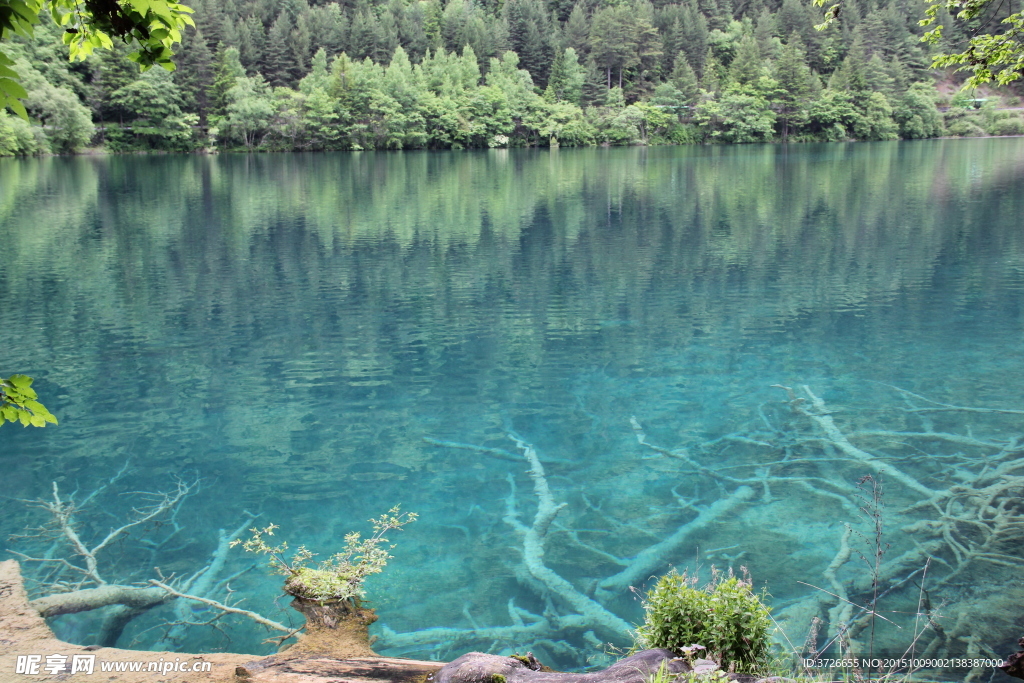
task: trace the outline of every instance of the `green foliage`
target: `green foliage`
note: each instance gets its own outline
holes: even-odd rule
[[[27,122],[19,117],[12,118],[6,111],[0,110],[0,156],[25,156],[43,153],[49,151],[49,146],[43,128],[36,126],[32,126]]]
[[[54,86],[22,59],[17,61],[19,71],[24,74],[23,82],[27,88],[27,92],[24,104],[29,114],[43,126],[42,130],[46,143],[46,151],[57,153],[68,153],[75,152],[89,143],[94,133],[94,128],[89,110],[83,105],[73,91],[66,87]]]
[[[15,374],[6,379],[0,378],[0,427],[6,422],[19,422],[24,426],[45,427],[46,423],[58,424],[57,418],[48,411],[37,399],[37,394],[31,387],[33,379],[25,375]]]
[[[166,72],[161,70],[155,70],[146,73],[140,78],[112,93],[110,100],[111,108],[128,127],[111,129],[106,136],[112,151],[148,150],[189,151],[195,147],[193,128],[199,121],[199,116],[182,112],[182,99],[179,89]]]
[[[758,95],[737,91],[730,91],[717,98],[705,97],[695,108],[693,120],[705,128],[711,140],[733,143],[765,142],[773,138],[776,115],[770,108],[769,103],[765,98]]]
[[[63,43],[68,46],[71,60],[84,60],[97,48],[113,48],[112,37],[133,43],[137,48],[128,56],[145,70],[156,63],[168,70],[174,70],[172,46],[181,41],[181,31],[185,26],[194,25],[189,7],[166,0],[121,0],[117,2],[80,2],[76,0],[0,0],[0,38],[16,35],[30,37],[42,11],[47,8],[55,23],[63,28]],[[0,51],[0,107],[7,106],[26,119],[28,114],[18,100],[28,96],[21,84],[19,73],[11,69],[14,61]]]
[[[241,544],[246,551],[269,556],[269,563],[273,571],[286,577],[284,590],[294,596],[322,602],[345,601],[357,608],[365,595],[363,583],[368,576],[382,572],[391,556],[387,552],[395,545],[387,545],[388,539],[383,535],[392,530],[398,530],[417,519],[416,513],[402,513],[396,505],[379,518],[370,520],[373,530],[372,535],[364,540],[357,531],[345,534],[343,550],[313,567],[307,564],[316,555],[303,546],[299,546],[290,559],[287,558],[288,544],[284,541],[277,545],[272,545],[266,540],[280,527],[272,523],[262,529],[252,527],[250,540],[233,540],[231,547]]]
[[[976,119],[964,117],[946,126],[946,133],[951,136],[964,137],[979,137],[985,135],[985,130],[979,125],[980,121]]]
[[[986,128],[988,134],[997,136],[1020,135],[1024,135],[1024,122],[1018,113],[1014,112],[1011,115],[997,118],[990,123]]]
[[[110,150],[187,150],[211,143],[230,149],[274,151],[445,148],[608,143],[723,142],[919,138],[936,136],[944,130],[932,97],[908,84],[927,79],[927,64],[909,6],[885,0],[845,16],[841,30],[814,31],[823,14],[804,0],[744,4],[723,0],[617,0],[595,4],[565,0],[420,0],[261,2],[255,3],[196,2],[195,28],[179,34],[184,41],[174,78],[161,81],[140,78],[129,48],[113,40],[110,49],[70,68],[57,37],[68,25],[42,24],[17,36],[3,34],[6,56],[0,57],[0,92],[9,79],[24,103],[37,102],[30,114],[44,127],[29,129],[6,122],[0,129],[0,155],[71,151],[88,143],[88,111],[73,102],[86,103],[96,120],[121,124],[105,127]],[[191,22],[188,8],[161,0],[123,0],[119,13],[149,9],[175,22],[179,32]],[[55,7],[71,0],[0,0],[0,6]],[[960,19],[941,47],[950,51],[969,40]],[[20,60],[27,60],[49,86],[36,85]],[[983,130],[1014,130],[1014,124],[985,120]],[[89,15],[93,37],[106,19]]]
[[[899,127],[899,136],[904,139],[918,139],[935,137],[942,134],[942,121],[935,106],[936,90],[932,84],[920,82],[913,84],[910,88],[897,102],[893,112],[893,116]]]
[[[701,588],[697,578],[673,571],[660,578],[644,600],[645,622],[637,631],[638,645],[643,648],[667,648],[681,655],[693,646],[702,646],[710,657],[727,670],[755,675],[766,671],[770,655],[769,628],[771,624],[768,607],[762,603],[766,593],[754,594],[750,580],[715,572],[710,583]]]

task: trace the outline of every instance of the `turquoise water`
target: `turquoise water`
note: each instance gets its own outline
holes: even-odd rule
[[[616,629],[554,623],[579,611],[523,570],[523,543],[506,519],[510,495],[528,526],[537,507],[533,481],[510,433],[535,446],[555,502],[567,504],[547,534],[544,564],[612,615],[636,624],[643,616],[636,594],[606,582],[634,558],[748,484],[752,493],[657,557],[635,585],[676,565],[708,578],[711,567],[746,567],[780,614],[812,599],[838,549],[844,521],[854,524],[853,555],[837,576],[860,605],[874,545],[870,523],[857,514],[856,480],[887,462],[933,491],[970,484],[1017,453],[1004,445],[1020,429],[1021,415],[940,410],[893,387],[957,407],[1024,409],[1024,231],[1024,139],[992,139],[860,144],[367,154],[86,157],[0,161],[0,372],[30,374],[59,428],[0,428],[3,537],[46,523],[45,512],[17,500],[76,493],[78,501],[128,467],[78,514],[80,535],[98,539],[140,503],[138,492],[168,490],[177,476],[200,484],[171,519],[145,525],[98,555],[106,581],[126,583],[163,575],[187,576],[208,563],[220,530],[244,525],[246,510],[280,526],[280,537],[328,555],[344,535],[397,503],[422,517],[398,535],[389,569],[369,584],[383,654],[447,660],[471,649],[534,651],[542,661],[572,669],[600,662],[598,641],[630,644]],[[1013,534],[989,538],[984,507],[978,521],[960,524],[921,577],[922,555],[895,568],[881,604],[904,629],[879,624],[877,652],[903,652],[925,589],[950,640],[942,652],[1008,653],[1023,625],[1015,608],[1022,554]],[[143,648],[170,644],[183,650],[269,652],[265,631],[241,619],[167,634],[161,622],[183,617],[167,607],[133,621],[118,643]],[[977,496],[907,510],[926,496],[883,471],[886,562],[934,538],[908,526],[976,510]],[[214,595],[281,621],[292,619],[276,578],[238,548],[230,552]],[[827,403],[835,424],[876,461],[861,461],[822,441],[821,426],[792,410],[778,385],[807,386]],[[463,633],[427,631],[527,625],[548,614],[547,631],[472,641]],[[100,623],[93,617],[60,617],[54,627],[66,638],[89,643]],[[41,557],[65,552],[48,538],[7,539],[5,548]],[[638,443],[631,417],[655,446],[686,450],[688,461]],[[1017,488],[992,493],[1015,522]],[[794,618],[790,639],[802,644],[808,625]],[[984,626],[985,642],[976,639],[957,618]],[[184,609],[200,622],[209,612]]]

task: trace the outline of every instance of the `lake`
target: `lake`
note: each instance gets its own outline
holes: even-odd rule
[[[746,568],[796,645],[804,644],[812,615],[823,620],[816,646],[823,649],[847,622],[855,644],[867,644],[868,618],[830,595],[839,591],[861,607],[871,600],[876,555],[884,621],[876,621],[875,654],[902,654],[921,631],[916,654],[985,657],[1008,654],[1021,634],[1022,414],[1024,400],[1024,138],[850,144],[268,155],[74,157],[0,161],[0,373],[28,373],[59,427],[0,429],[1,546],[35,557],[69,556],[48,531],[6,539],[48,523],[46,512],[25,502],[58,494],[82,502],[77,529],[94,543],[178,479],[197,485],[174,513],[137,527],[97,555],[105,581],[125,583],[164,576],[188,577],[208,563],[223,531],[276,523],[278,538],[327,556],[340,550],[343,536],[397,504],[421,518],[392,537],[394,560],[367,585],[381,654],[449,660],[469,650],[534,652],[545,664],[576,669],[609,661],[602,644],[630,645],[622,625],[641,622],[643,588],[674,565],[706,582],[715,570]],[[269,653],[268,632],[243,619],[173,630],[164,621],[208,621],[208,609],[163,607],[132,622],[118,641],[121,647]],[[299,624],[262,559],[231,549],[207,595]],[[55,620],[60,637],[90,643],[102,619],[96,614]],[[538,505],[565,504],[548,528],[533,526]],[[74,579],[42,573],[54,563],[35,562],[24,572],[43,581]],[[544,539],[544,554],[523,549],[527,531]]]

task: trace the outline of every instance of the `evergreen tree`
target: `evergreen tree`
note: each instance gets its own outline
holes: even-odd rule
[[[654,89],[655,82],[662,76],[661,59],[664,53],[662,42],[657,29],[653,24],[654,12],[653,6],[649,0],[638,0],[634,7],[635,17],[635,32],[637,47],[637,65],[638,73],[632,88],[634,96],[644,96]]]
[[[690,106],[696,103],[699,95],[699,84],[696,74],[686,58],[685,53],[680,53],[675,60],[675,65],[671,74],[668,82],[675,88],[684,104]]]
[[[703,69],[700,80],[700,88],[709,93],[714,93],[722,90],[722,75],[725,70],[713,53],[712,49],[709,47],[705,55],[703,62]]]
[[[720,7],[718,0],[697,0],[697,5],[700,12],[706,19],[708,28],[713,29],[724,30],[728,23],[731,17],[727,17]]]
[[[586,77],[586,70],[579,62],[576,52],[572,47],[568,47],[557,56],[552,66],[548,84],[544,94],[545,101],[554,102],[568,102],[579,106],[583,93],[583,88]]]
[[[441,48],[443,44],[442,29],[442,24],[443,6],[440,0],[427,0],[425,4],[423,28],[427,38],[428,45],[428,49],[435,51]]]
[[[311,67],[310,72],[299,82],[299,91],[308,96],[317,88],[326,91],[330,82],[330,74],[327,55],[324,48],[319,48],[311,60]]]
[[[130,48],[122,43],[115,43],[111,50],[98,53],[96,59],[97,66],[93,77],[94,99],[96,103],[94,107],[96,118],[100,121],[108,121],[113,114],[109,103],[109,99],[112,93],[137,79],[139,75],[139,66],[127,58]]]
[[[856,41],[838,68],[832,75],[829,81],[829,88],[835,90],[842,90],[856,94],[865,93],[870,90],[867,76],[868,62],[863,45],[860,41]]]
[[[407,52],[413,62],[421,62],[429,47],[429,42],[425,27],[426,14],[424,4],[419,2],[406,6],[402,0],[393,0],[393,4],[402,5],[403,11],[395,13],[398,23],[399,42]]]
[[[590,35],[591,55],[597,65],[605,70],[608,89],[612,86],[612,70],[618,71],[618,82],[621,89],[623,70],[639,64],[637,33],[633,13],[630,7],[624,5],[603,8],[594,14]]]
[[[662,67],[663,73],[671,73],[674,68],[676,59],[680,53],[684,51],[683,44],[684,40],[682,23],[680,17],[675,17],[670,24],[666,25],[660,32],[662,38],[663,54],[663,58]],[[673,8],[680,8],[676,4]]]
[[[180,86],[183,107],[188,111],[197,113],[202,121],[206,120],[210,104],[208,92],[214,81],[214,59],[201,30],[197,28],[193,30],[188,30],[183,37],[181,55],[178,60],[175,79]]]
[[[778,85],[775,101],[778,112],[777,122],[780,127],[781,137],[785,141],[793,128],[802,125],[806,117],[805,110],[811,98],[813,90],[812,80],[816,79],[807,64],[801,41],[798,34],[794,32],[786,44],[774,69],[774,77]]]
[[[293,55],[295,70],[292,74],[292,81],[296,82],[307,73],[309,66],[309,60],[312,54],[312,36],[311,15],[308,9],[296,18],[294,30],[289,34],[288,45]]]
[[[563,28],[563,40],[565,46],[573,48],[580,57],[585,59],[589,52],[589,41],[590,23],[583,2],[579,0],[574,6]]]
[[[687,53],[687,59],[694,68],[700,72],[703,68],[703,61],[708,48],[708,24],[706,19],[692,3],[684,6],[682,24],[683,30],[680,48]]]
[[[762,73],[763,67],[763,60],[758,42],[752,34],[745,34],[740,41],[736,55],[730,66],[730,77],[732,81],[740,85],[751,85],[757,82]]]
[[[208,91],[210,114],[220,116],[225,115],[230,99],[227,92],[236,85],[237,79],[245,76],[245,70],[239,59],[239,52],[237,48],[226,48],[216,54],[213,83]]]
[[[874,53],[866,64],[865,74],[868,87],[871,91],[882,92],[888,96],[894,94],[895,80],[889,74],[886,68],[886,64],[878,53]]]
[[[775,18],[777,34],[782,37],[790,36],[795,32],[801,39],[810,66],[820,71],[831,66],[823,56],[822,47],[825,36],[814,27],[817,22],[810,5],[802,0],[784,0]],[[834,34],[834,30],[830,29],[824,34]]]
[[[262,72],[271,87],[288,87],[295,81],[299,69],[291,43],[292,22],[288,13],[282,12],[277,18],[269,31],[267,44],[265,49]]]
[[[604,70],[598,67],[593,57],[589,57],[584,67],[584,73],[585,79],[582,88],[582,106],[597,106],[603,102],[605,94],[608,89]]]
[[[266,41],[266,33],[263,23],[254,15],[250,14],[245,19],[238,22],[237,31],[239,38],[238,48],[240,60],[247,72],[254,73],[263,65],[264,53],[264,48]]]
[[[225,24],[230,21],[225,12],[221,3],[216,0],[194,0],[192,7],[195,11],[193,17],[197,28],[201,29],[208,43],[208,47],[211,51],[216,49],[219,44],[224,42]],[[183,43],[182,50],[186,49]]]
[[[535,83],[541,87],[546,86],[549,71],[555,55],[555,32],[550,16],[541,0],[507,0],[504,9],[504,16],[508,25],[509,47],[519,56],[521,66],[530,73]]]
[[[758,43],[762,54],[770,58],[774,58],[777,56],[776,47],[779,44],[776,38],[777,26],[774,15],[765,7],[762,7],[761,11],[757,16],[754,36]]]

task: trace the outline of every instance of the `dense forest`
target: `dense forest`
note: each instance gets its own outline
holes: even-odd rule
[[[194,0],[196,28],[186,31],[173,74],[157,67],[141,73],[123,45],[70,64],[56,26],[39,25],[33,38],[9,46],[27,90],[30,122],[0,111],[0,155],[73,152],[94,145],[117,151],[224,149],[287,151],[729,142],[875,140],[1024,133],[1024,121],[1017,110],[975,109],[970,94],[941,98],[930,54],[958,49],[976,27],[939,16],[947,28],[940,46],[921,43],[920,7],[908,0],[848,0],[839,21],[819,32],[823,11],[803,0],[452,0]]]

